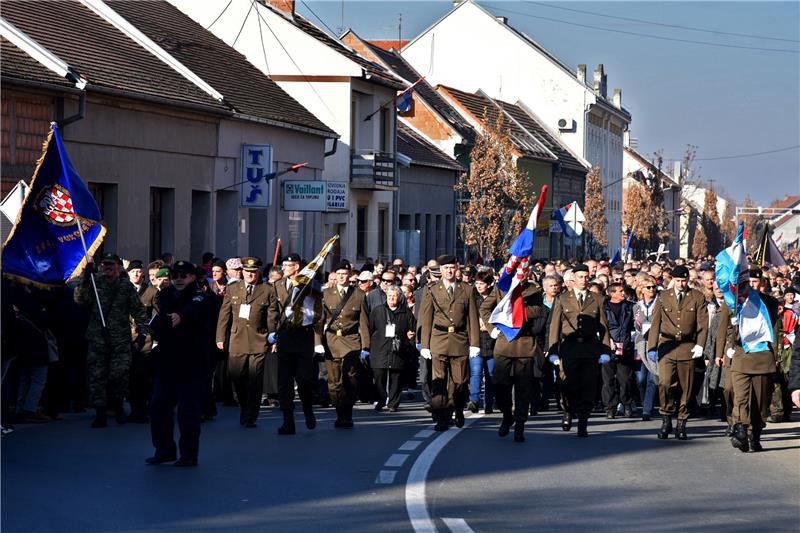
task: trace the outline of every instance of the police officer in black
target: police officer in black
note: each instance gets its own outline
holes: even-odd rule
[[[188,261],[177,261],[173,267],[172,284],[157,294],[159,315],[154,318],[152,326],[155,331],[158,344],[154,352],[155,377],[154,392],[151,402],[151,433],[156,453],[145,462],[152,465],[175,461],[174,466],[197,466],[201,419],[204,396],[204,382],[208,373],[211,334],[210,311],[205,294],[199,288],[196,282],[196,267]],[[177,449],[173,434],[176,405],[180,437]],[[175,456],[180,450],[180,459]]]

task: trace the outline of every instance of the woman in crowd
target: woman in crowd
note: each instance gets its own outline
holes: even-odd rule
[[[634,332],[636,360],[639,367],[636,372],[637,384],[639,388],[642,405],[642,420],[649,421],[652,415],[654,399],[657,388],[657,365],[649,360],[646,356],[646,344],[655,306],[657,290],[657,282],[653,276],[646,274],[637,275],[637,285],[636,289],[638,300],[634,308],[634,320],[635,332]]]
[[[470,358],[470,400],[467,407],[473,413],[478,413],[482,376],[484,381],[484,405],[485,413],[489,414],[493,412],[494,392],[492,377],[494,366],[493,351],[496,340],[491,338],[490,333],[495,326],[489,324],[485,324],[481,318],[480,323],[480,345],[481,351],[479,356]],[[478,309],[482,305],[485,299],[489,294],[494,282],[494,272],[490,269],[481,269],[476,275],[474,283],[474,293]]]

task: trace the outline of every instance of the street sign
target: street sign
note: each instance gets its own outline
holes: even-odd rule
[[[288,211],[325,211],[327,202],[326,187],[326,182],[322,181],[285,181],[282,185],[283,194],[282,203],[283,208]]]
[[[348,208],[347,199],[347,183],[343,182],[329,181],[327,183],[327,192],[326,211],[346,211]]]
[[[241,159],[241,187],[240,206],[247,208],[268,208],[271,204],[271,182],[265,177],[272,172],[272,149],[270,145],[259,145],[243,144]]]

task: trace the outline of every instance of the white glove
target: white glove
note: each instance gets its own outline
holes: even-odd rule
[[[269,344],[275,344],[276,340],[276,334],[275,332],[271,332],[268,336],[268,340],[267,338]]]
[[[498,328],[494,328],[490,333],[490,337],[493,339],[497,339],[499,337],[500,331]]]
[[[558,355],[554,354],[552,355],[550,355],[549,358],[550,363],[557,366],[560,365],[560,359]]]
[[[703,347],[699,345],[695,345],[692,349],[691,351],[693,360],[694,359],[701,358],[703,355]]]
[[[432,359],[432,355],[430,349],[426,349],[424,348],[420,350],[420,355],[424,358],[429,360]]]
[[[470,346],[469,349],[469,358],[474,358],[480,356],[480,347]]]
[[[417,343],[415,346],[418,352],[422,350],[422,345],[421,343]]]
[[[369,355],[369,351],[367,350],[361,350],[360,354],[360,358],[361,360],[365,360]]]
[[[315,345],[314,348],[314,352],[317,354],[324,354],[324,347],[321,345]]]
[[[611,359],[609,355],[605,354],[603,354],[599,357],[598,362],[601,364],[605,364],[609,363]]]
[[[294,316],[294,312],[292,308],[291,307],[287,307],[284,313],[287,319],[292,320]]]
[[[726,350],[726,355],[727,357],[732,359],[735,353],[735,350],[732,348],[730,348]]]

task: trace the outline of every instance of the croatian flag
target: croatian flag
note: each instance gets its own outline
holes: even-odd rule
[[[610,265],[613,267],[621,260],[626,260],[630,252],[631,243],[633,235],[633,232],[630,232],[625,245],[624,252],[618,249],[611,261]]]
[[[554,212],[554,217],[559,223],[565,236],[569,237],[580,236],[583,231],[582,223],[586,220],[576,201],[574,201]]]
[[[738,317],[742,305],[749,294],[749,267],[745,250],[744,237],[744,223],[740,221],[734,242],[727,248],[721,251],[716,257],[716,266],[715,271],[717,284],[723,294],[725,301],[734,317]]]
[[[505,294],[491,314],[490,320],[510,342],[514,340],[525,322],[526,316],[522,296],[522,282],[527,276],[529,268],[529,257],[534,247],[536,225],[543,209],[548,188],[545,184],[541,190],[538,201],[531,214],[527,224],[511,246],[509,251],[510,257],[496,286]]]

